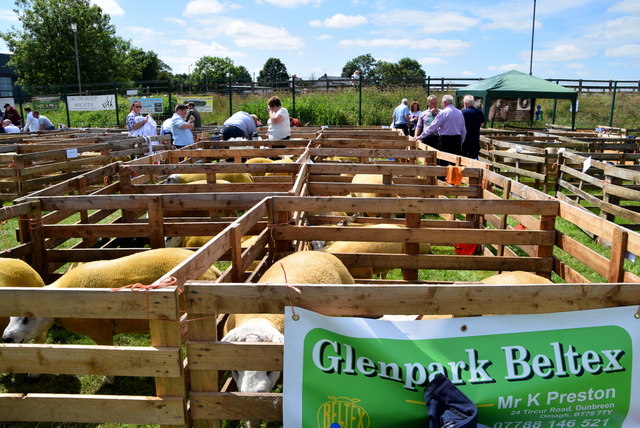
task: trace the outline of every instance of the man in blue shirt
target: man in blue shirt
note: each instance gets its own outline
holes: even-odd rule
[[[394,110],[392,117],[393,117],[393,127],[397,129],[402,129],[405,136],[409,134],[410,112],[408,106],[408,101],[405,97],[401,102]]]
[[[258,121],[257,116],[242,111],[238,111],[227,119],[223,124],[221,131],[223,140],[228,140],[231,138],[240,138],[252,140],[254,132],[257,133],[257,127]]]
[[[173,145],[178,148],[181,148],[188,145],[193,144],[194,140],[192,129],[194,128],[194,124],[191,119],[187,122],[185,119],[189,108],[183,104],[178,104],[175,109],[175,112],[171,119],[171,133],[173,137]]]

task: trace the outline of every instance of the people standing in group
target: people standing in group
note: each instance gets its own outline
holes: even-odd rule
[[[464,108],[461,111],[463,115],[465,123],[465,127],[467,132],[462,144],[462,155],[477,160],[480,149],[480,128],[484,125],[485,119],[483,111],[475,107],[475,99],[473,95],[465,95],[463,99]]]
[[[194,123],[195,128],[200,128],[202,125],[201,117],[200,113],[195,107],[195,103],[190,101],[187,105],[189,110],[188,111],[186,118],[187,121],[189,121],[191,117],[194,117],[193,123]]]
[[[421,112],[417,120],[414,136],[420,135],[433,121],[439,112],[440,111],[437,107],[437,97],[433,95],[427,96],[427,108]],[[425,138],[419,139],[424,143],[434,148],[438,148],[439,137],[436,133],[428,135]]]
[[[38,120],[33,117],[32,109],[29,107],[25,107],[24,110],[27,114],[26,122],[23,129],[24,132],[35,132],[39,131],[39,125]]]
[[[3,120],[9,119],[15,126],[22,127],[22,118],[19,113],[11,104],[7,103],[4,106],[4,111],[5,109],[2,119]]]
[[[2,121],[3,128],[5,133],[20,133],[20,128],[13,124],[9,119],[6,119]]]
[[[291,130],[288,110],[282,106],[280,98],[276,96],[272,96],[268,101],[268,107],[269,119],[267,123],[268,125],[268,140],[290,140]]]
[[[392,124],[394,128],[403,130],[404,135],[409,135],[409,126],[411,118],[409,109],[408,105],[408,101],[405,97],[398,106],[394,110],[393,115],[392,113],[393,122]]]
[[[232,138],[239,138],[252,140],[254,134],[257,134],[257,126],[261,125],[256,115],[252,115],[243,111],[238,111],[228,118],[223,124],[221,129],[222,139],[224,140],[228,140]]]
[[[55,126],[53,124],[46,116],[42,115],[37,111],[33,111],[33,116],[38,122],[40,131],[47,130],[55,130]]]
[[[464,118],[461,111],[453,105],[453,97],[445,94],[442,98],[442,109],[437,115],[431,124],[418,135],[412,138],[413,141],[421,140],[430,135],[435,134],[439,135],[438,150],[457,155],[462,154],[462,143],[466,136],[466,130]]]
[[[409,135],[414,136],[415,126],[416,128],[417,121],[421,113],[420,108],[420,104],[416,101],[414,101],[410,103],[410,124]]]
[[[142,116],[141,115],[142,104],[138,101],[134,101],[130,106],[130,111],[126,118],[126,122],[129,133],[129,136],[135,136],[131,134],[133,131],[145,126],[148,121],[147,117],[141,121],[136,121],[136,117]]]
[[[175,108],[175,112],[171,119],[171,132],[173,139],[173,145],[177,148],[181,148],[194,143],[194,138],[192,130],[194,129],[194,119],[193,117],[186,121],[186,117],[188,110],[188,106],[183,104],[178,104]]]

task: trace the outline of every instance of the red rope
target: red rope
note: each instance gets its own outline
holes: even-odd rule
[[[134,292],[139,291],[146,291],[146,301],[147,319],[150,320],[149,295],[149,290],[155,289],[162,288],[174,285],[177,283],[177,279],[174,277],[167,277],[161,281],[156,284],[149,285],[145,285],[140,283],[126,285],[122,287],[116,288],[112,288],[110,292],[114,292],[126,289],[130,289]],[[167,321],[175,322],[171,320],[167,320]]]
[[[291,296],[290,291],[289,293],[290,288],[299,294],[301,294],[301,290],[294,286],[288,283],[286,272],[286,271],[282,263],[280,263],[280,265],[282,269],[284,274],[285,284],[285,290],[290,303],[290,305],[292,309],[292,319],[297,321],[300,315],[296,314]]]

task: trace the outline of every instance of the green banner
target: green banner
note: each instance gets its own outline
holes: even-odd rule
[[[58,100],[44,101],[38,101],[34,100],[33,102],[32,100],[32,109],[35,111],[50,111],[55,110],[55,111],[59,110],[60,101]]]
[[[638,308],[620,308],[555,314],[464,318],[412,321],[387,321],[352,318],[325,317],[299,308],[293,308],[300,320],[293,321],[288,307],[285,341],[285,427],[351,428],[360,427],[424,427],[429,425],[423,390],[438,372],[443,374],[477,406],[478,422],[495,428],[640,427],[640,411],[629,406],[631,402],[638,403],[638,378],[632,379],[640,322],[632,316]]]

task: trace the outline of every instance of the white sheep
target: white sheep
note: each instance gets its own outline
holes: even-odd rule
[[[182,183],[184,184],[202,180],[206,180],[206,173],[194,173],[192,174],[172,174],[167,178],[166,183],[171,184]],[[216,172],[216,180],[224,180],[230,183],[253,183],[253,179],[249,173],[220,173]]]
[[[404,242],[387,242],[365,241],[335,241],[330,243],[320,250],[334,254],[345,253],[362,253],[377,254],[381,253],[394,254],[401,254],[405,253]],[[374,272],[374,267],[349,267],[348,270],[354,278],[363,278],[372,279]],[[395,224],[383,224],[371,224],[363,226],[366,228],[389,228],[404,229],[403,226]],[[419,250],[419,254],[426,254],[430,253],[430,243],[420,243]],[[375,272],[385,276],[387,270],[375,269]],[[351,223],[352,226],[357,224]]]
[[[342,262],[336,257],[328,253],[309,251],[303,251],[291,254],[276,262],[263,274],[258,283],[269,284],[354,284],[353,279]],[[283,342],[284,316],[280,314],[236,314],[229,317],[225,326],[226,335],[221,340],[227,342]],[[281,373],[273,371],[268,372],[260,371],[233,371],[232,374],[240,392],[271,392]],[[259,421],[249,421],[247,427],[259,427]]]
[[[13,258],[0,258],[0,287],[44,287],[45,284],[40,275],[30,266],[22,260]],[[0,327],[3,331],[5,329],[9,321],[9,317],[0,317]]]
[[[117,288],[134,283],[151,284],[163,275],[194,254],[191,250],[179,248],[165,248],[146,251],[115,259],[83,263],[67,272],[45,288]],[[121,333],[149,333],[148,320],[104,319],[64,319],[25,317],[11,317],[9,325],[3,333],[2,341],[6,343],[22,343],[27,342],[44,333],[56,322],[71,331],[86,335],[100,345],[112,345],[114,335]],[[220,271],[212,266],[200,278],[211,280],[215,279],[220,275]]]
[[[488,277],[480,281],[484,284],[493,284],[497,285],[506,284],[550,284],[553,282],[547,278],[540,276],[530,272],[522,271],[510,271]]]

